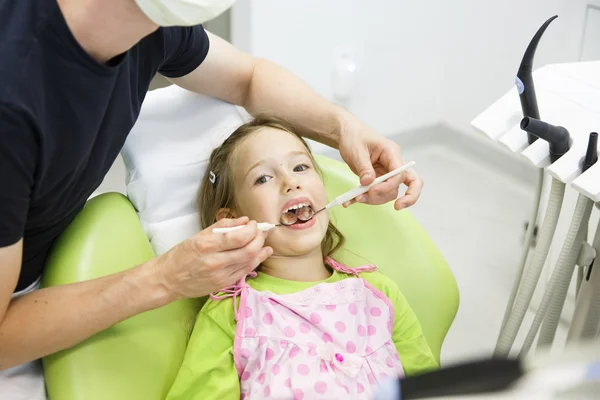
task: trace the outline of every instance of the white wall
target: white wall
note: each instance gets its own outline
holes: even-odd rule
[[[321,94],[332,100],[330,81],[336,46],[353,46],[359,68],[357,88],[348,108],[382,133],[388,135],[421,126],[443,122],[460,131],[471,132],[470,121],[491,103],[512,87],[515,73],[527,43],[541,24],[550,16],[559,14],[540,44],[536,58],[536,66],[556,62],[577,61],[584,10],[581,0],[515,0],[493,1],[471,0],[432,0],[428,1],[364,0],[239,0],[232,13],[233,42],[253,54],[282,64],[296,73]]]

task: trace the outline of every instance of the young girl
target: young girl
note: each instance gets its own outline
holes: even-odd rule
[[[393,376],[409,375],[437,368],[437,364],[427,344],[415,315],[395,284],[370,265],[351,269],[335,261],[331,256],[343,244],[343,237],[330,221],[326,210],[305,222],[301,221],[327,204],[325,189],[317,166],[307,144],[285,122],[271,118],[258,118],[237,129],[211,156],[207,173],[202,182],[199,203],[202,226],[207,227],[222,218],[246,216],[259,222],[279,223],[282,217],[298,221],[294,225],[276,227],[268,233],[265,244],[273,249],[273,255],[254,272],[233,286],[210,298],[198,315],[182,366],[167,399],[332,399],[337,398],[372,399],[379,383]]]

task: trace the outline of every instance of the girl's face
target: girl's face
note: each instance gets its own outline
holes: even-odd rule
[[[244,140],[234,155],[234,190],[237,206],[235,211],[238,216],[248,216],[251,220],[279,224],[281,216],[291,208],[301,205],[309,205],[315,212],[328,204],[324,186],[316,170],[307,149],[295,135],[275,128],[263,127]],[[280,226],[270,231],[265,244],[271,246],[276,256],[298,256],[310,253],[319,249],[328,227],[329,220],[328,211],[323,211],[304,223],[300,222],[291,226]]]

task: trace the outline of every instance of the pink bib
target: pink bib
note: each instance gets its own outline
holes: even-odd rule
[[[391,377],[403,376],[403,368],[391,336],[394,324],[394,310],[388,298],[360,277],[358,272],[375,270],[374,265],[352,269],[327,258],[327,264],[339,271],[356,277],[332,283],[322,283],[293,294],[279,295],[267,291],[259,292],[250,287],[244,279],[228,292],[234,296],[240,295],[239,307],[236,311],[236,330],[234,342],[234,362],[239,375],[242,399],[332,399],[337,398],[372,399],[378,383]],[[215,300],[224,298],[211,296]]]

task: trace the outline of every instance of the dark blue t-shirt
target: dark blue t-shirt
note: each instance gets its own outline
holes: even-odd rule
[[[40,276],[50,245],[81,209],[88,198],[99,185],[116,158],[137,118],[150,83],[157,72],[169,77],[181,77],[192,71],[204,60],[210,43],[202,26],[187,28],[161,28],[143,39],[131,49],[105,65],[97,62],[84,51],[72,35],[55,0],[0,0],[0,248],[24,239],[23,261],[17,291],[26,288]]]

